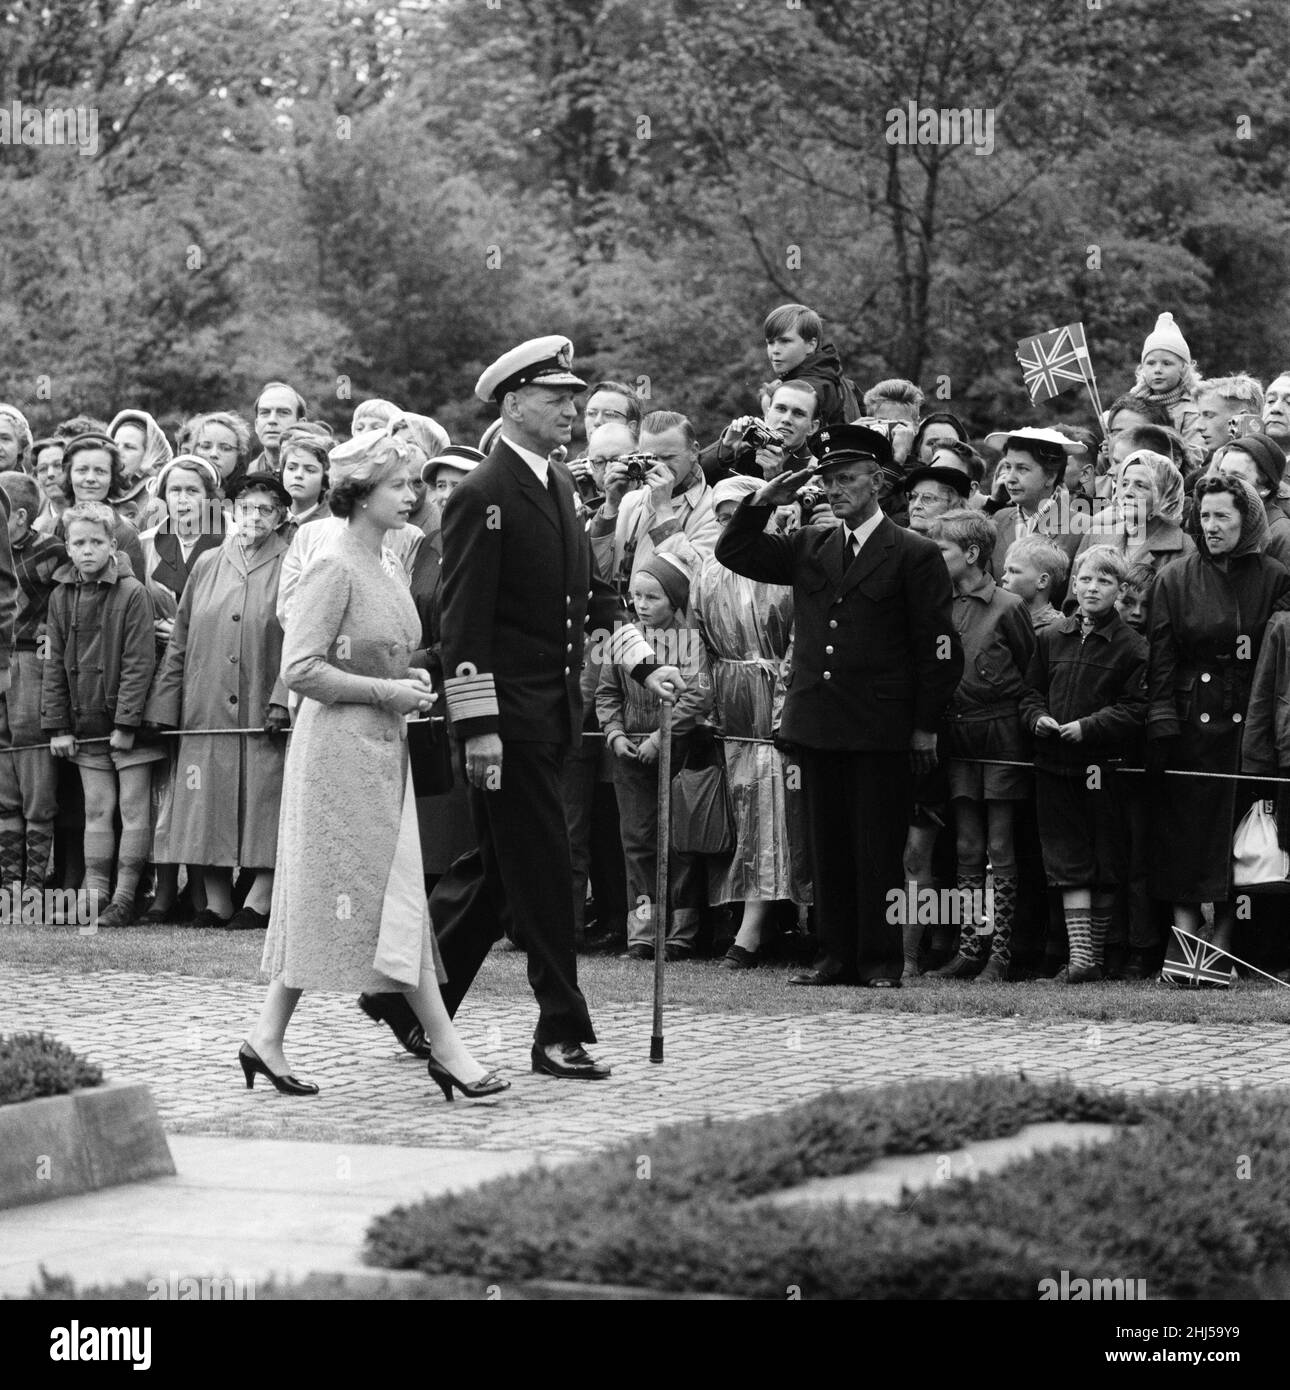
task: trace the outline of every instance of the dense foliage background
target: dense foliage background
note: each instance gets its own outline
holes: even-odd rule
[[[705,435],[754,403],[753,387],[768,375],[759,328],[766,310],[790,298],[816,305],[861,389],[883,375],[908,375],[974,423],[1033,419],[1013,356],[1017,337],[1082,318],[1106,403],[1124,388],[1158,310],[1174,311],[1204,371],[1272,374],[1290,363],[1287,67],[1290,33],[1282,0],[775,0],[50,0],[0,2],[0,103],[96,109],[99,151],[0,144],[0,397],[25,409],[37,430],[75,412],[145,407],[169,425],[198,408],[249,408],[259,382],[283,376],[303,389],[315,414],[343,426],[356,400],[385,395],[471,439],[489,419],[470,394],[478,370],[514,340],[546,331],[569,333],[583,374],[636,381],[658,404],[688,410]],[[917,106],[992,111],[995,148],[888,143],[888,110]],[[1058,400],[1055,413],[1088,413],[1086,397]]]

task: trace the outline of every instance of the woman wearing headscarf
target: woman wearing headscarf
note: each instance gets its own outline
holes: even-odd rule
[[[156,480],[157,497],[167,509],[164,520],[140,536],[146,584],[153,599],[160,668],[186,585],[200,557],[223,543],[224,535],[219,473],[215,465],[196,455],[180,454],[162,468]],[[157,831],[153,851],[157,878],[152,905],[140,920],[149,923],[187,922],[207,905],[199,864],[189,865],[188,887],[182,898],[178,891],[178,862],[172,858],[168,833],[173,817],[174,778],[178,763],[177,740],[170,740],[169,759],[155,769],[154,786]]]
[[[109,503],[117,513],[133,523],[142,531],[157,525],[165,513],[164,503],[156,498],[154,490],[156,477],[173,456],[173,451],[161,428],[150,414],[141,410],[130,409],[119,412],[109,424],[108,435],[116,443],[121,460],[123,483],[121,490],[109,497]]]
[[[1197,546],[1181,525],[1185,497],[1183,476],[1175,464],[1163,455],[1145,449],[1129,454],[1115,472],[1114,505],[1093,518],[1075,557],[1092,546],[1108,544],[1120,548],[1129,565],[1146,564],[1157,574],[1165,565],[1193,554]]]
[[[1169,769],[1234,774],[1239,771],[1243,727],[1262,640],[1270,615],[1290,597],[1290,571],[1263,552],[1268,530],[1264,505],[1253,486],[1238,477],[1217,477],[1198,483],[1195,495],[1196,552],[1166,566],[1157,577],[1152,593],[1147,730],[1149,771]],[[1174,925],[1199,936],[1202,903],[1214,903],[1214,944],[1228,949],[1235,919],[1231,876],[1233,833],[1251,798],[1232,779],[1161,776],[1156,779],[1153,822],[1157,837],[1151,860],[1151,896],[1172,902]]]
[[[800,791],[789,789],[784,756],[772,743],[785,693],[784,681],[792,635],[793,599],[791,587],[756,582],[730,571],[714,558],[706,560],[693,585],[691,599],[695,619],[710,658],[715,700],[715,719],[725,739],[722,744],[736,843],[731,860],[710,860],[709,904],[743,903],[742,925],[723,963],[724,968],[745,969],[758,965],[764,931],[773,903],[789,899],[800,906],[812,901]],[[718,481],[712,495],[718,523],[724,526],[743,498],[759,490],[762,480],[737,476]]]
[[[147,720],[164,727],[196,731],[265,728],[265,734],[189,732],[180,740],[169,823],[158,826],[158,841],[167,860],[203,865],[207,905],[193,925],[255,930],[267,926],[276,852],[286,729],[289,723],[285,688],[280,677],[283,635],[276,613],[279,575],[287,543],[276,533],[290,499],[276,476],[251,473],[232,488],[233,527],[220,546],[199,558],[185,584],[164,660],[147,707]],[[255,874],[243,907],[234,913],[231,872],[236,865]]]
[[[1278,497],[1285,469],[1285,455],[1278,441],[1264,434],[1242,435],[1216,450],[1211,461],[1211,475],[1215,472],[1222,476],[1239,476],[1254,487],[1263,503],[1269,529],[1268,539],[1264,547],[1265,553],[1290,568],[1290,519]]]
[[[271,980],[260,1017],[238,1057],[249,1087],[262,1074],[283,1094],[306,1095],[319,1089],[292,1076],[283,1051],[285,1031],[304,988],[402,993],[424,1031],[428,1072],[451,1100],[454,1088],[471,1097],[493,1095],[509,1085],[475,1061],[456,1032],[439,991],[439,965],[426,900],[406,750],[406,716],[428,713],[434,704],[428,674],[409,665],[422,633],[401,564],[383,544],[386,532],[402,527],[413,503],[410,473],[414,452],[407,443],[374,431],[337,448],[331,459],[331,506],[345,531],[304,569],[288,627],[282,666],[285,684],[301,698],[283,790],[278,866],[262,968]]]

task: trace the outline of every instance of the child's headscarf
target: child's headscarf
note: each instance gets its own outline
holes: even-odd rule
[[[714,511],[725,502],[730,501],[741,502],[744,497],[752,495],[759,491],[764,484],[759,480],[747,475],[735,475],[719,480],[713,487],[712,503]]]

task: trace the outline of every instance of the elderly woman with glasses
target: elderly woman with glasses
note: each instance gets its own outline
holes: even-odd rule
[[[288,713],[286,691],[280,676],[284,635],[276,613],[279,579],[287,542],[277,533],[291,498],[274,475],[250,473],[231,488],[233,526],[221,545],[200,557],[185,584],[167,650],[146,713],[147,720],[164,727],[195,731],[180,738],[169,823],[158,826],[157,839],[169,861],[203,865],[207,908],[192,921],[195,926],[253,929],[267,927],[275,864]],[[244,906],[235,913],[232,899],[233,866],[255,872]]]

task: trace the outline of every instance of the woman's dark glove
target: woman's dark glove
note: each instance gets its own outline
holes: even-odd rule
[[[283,737],[290,728],[290,715],[287,709],[279,705],[270,704],[264,720],[265,733],[271,737]]]

